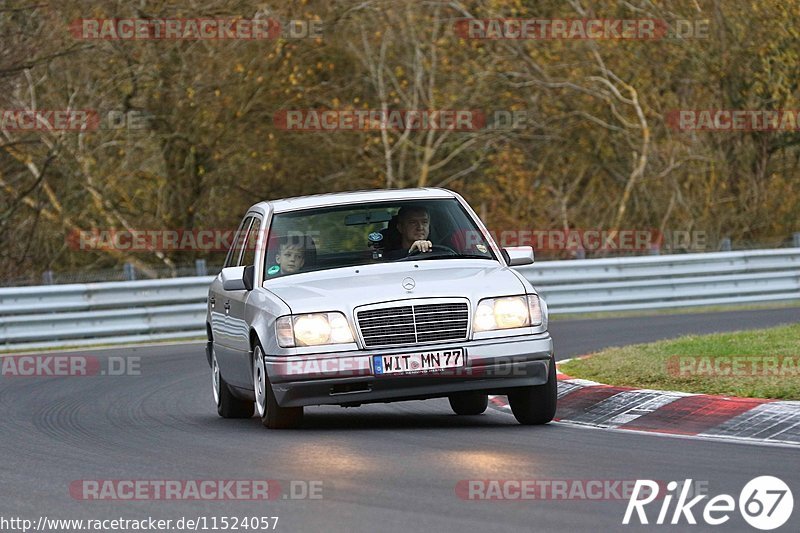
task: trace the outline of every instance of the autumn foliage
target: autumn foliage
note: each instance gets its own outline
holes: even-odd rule
[[[130,261],[146,274],[156,268],[174,268],[201,256],[219,265],[225,254],[160,251],[132,253],[123,250],[81,251],[70,247],[65,236],[94,228],[151,228],[190,229],[235,227],[246,208],[258,200],[325,192],[390,187],[442,186],[462,193],[492,229],[647,228],[706,232],[711,250],[723,236],[746,247],[784,245],[800,228],[799,131],[689,131],[672,128],[667,117],[682,109],[798,110],[800,5],[780,0],[631,0],[623,2],[584,0],[419,2],[411,0],[273,2],[270,8],[259,2],[203,0],[192,4],[103,0],[91,3],[29,0],[0,5],[0,110],[94,110],[98,124],[89,130],[5,127],[0,132],[0,271],[7,280],[46,270],[67,271],[111,267]],[[85,39],[75,32],[75,21],[86,19],[269,19],[287,27],[294,19],[321,28],[321,34],[299,37],[272,31],[266,39]],[[654,19],[665,32],[656,39],[472,39],[459,30],[459,20],[470,19]],[[482,110],[486,122],[473,130],[372,128],[342,131],[290,131],[277,122],[289,110]],[[692,27],[707,29],[704,35],[686,35]]]

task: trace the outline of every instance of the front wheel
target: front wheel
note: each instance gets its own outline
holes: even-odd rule
[[[508,399],[513,414],[519,423],[525,425],[539,425],[549,423],[555,417],[557,402],[557,381],[555,359],[551,356],[548,374],[548,381],[544,384],[540,385],[517,388],[509,392]]]
[[[302,424],[304,411],[302,406],[298,407],[285,408],[279,406],[268,378],[265,365],[263,352],[260,345],[256,345],[253,351],[253,367],[254,387],[256,402],[256,408],[264,426],[271,429],[285,429],[296,428]]]
[[[478,415],[483,413],[488,407],[488,395],[484,393],[470,391],[466,392],[457,393],[449,396],[449,402],[452,409],[457,415]]]
[[[212,356],[211,360],[212,378],[212,389],[214,398],[219,416],[226,418],[251,418],[254,412],[254,404],[252,401],[242,400],[234,396],[231,392],[227,383],[222,376],[220,370],[215,351],[212,345]]]

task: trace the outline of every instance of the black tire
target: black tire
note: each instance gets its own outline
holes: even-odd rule
[[[512,412],[519,423],[525,425],[538,425],[545,424],[553,420],[556,412],[557,402],[557,381],[555,363],[555,359],[551,357],[548,374],[548,380],[545,384],[518,388],[509,392],[508,399]]]
[[[452,409],[457,415],[478,415],[483,413],[488,407],[488,395],[477,391],[471,391],[453,394],[449,396],[449,402]]]
[[[216,355],[212,351],[212,385],[214,388],[214,396],[219,416],[226,418],[242,419],[243,418],[251,418],[254,413],[254,402],[237,398],[231,392],[229,386],[222,376],[216,359]]]
[[[254,386],[257,412],[264,426],[271,429],[292,429],[301,426],[304,418],[304,407],[283,407],[279,406],[267,374],[265,368],[262,348],[257,344],[253,350],[254,362],[253,366]]]

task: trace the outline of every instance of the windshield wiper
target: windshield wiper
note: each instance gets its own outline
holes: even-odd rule
[[[427,260],[450,259],[482,259],[495,260],[490,256],[479,254],[459,254],[455,255],[451,254],[441,254],[429,255],[426,253],[421,253],[413,256],[409,256],[409,260]]]

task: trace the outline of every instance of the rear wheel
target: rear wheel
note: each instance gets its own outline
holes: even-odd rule
[[[212,359],[211,363],[212,375],[212,386],[213,394],[219,416],[226,418],[251,418],[254,412],[254,404],[252,401],[242,400],[233,396],[226,381],[224,379],[221,374],[215,351],[212,345]]]
[[[483,393],[472,391],[453,394],[449,396],[449,403],[456,415],[477,415],[481,414],[487,409],[488,403],[488,395]]]
[[[253,351],[253,367],[254,387],[256,402],[256,408],[264,426],[271,429],[285,429],[296,428],[302,424],[304,411],[302,406],[286,408],[279,406],[267,376],[263,352],[260,345],[256,344]]]
[[[537,425],[549,423],[555,417],[557,402],[557,381],[555,359],[551,357],[548,374],[548,380],[545,384],[518,388],[509,392],[508,399],[513,414],[520,424],[527,425]]]

